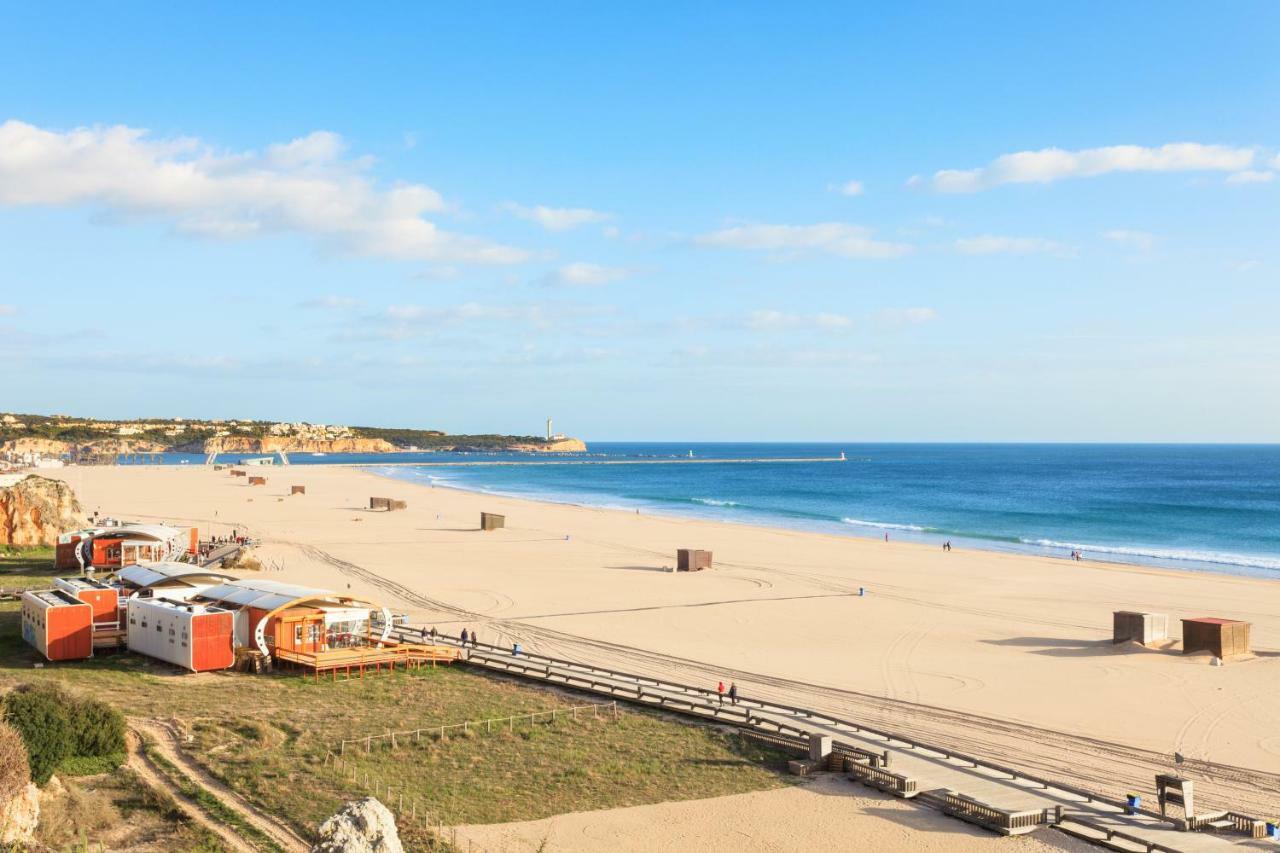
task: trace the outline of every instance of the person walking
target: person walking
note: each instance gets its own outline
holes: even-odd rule
[[[719,702],[722,706],[723,705],[726,688],[725,684],[721,680],[717,686],[717,691]]]
[[[460,637],[461,643],[464,647],[468,644],[469,634],[466,628],[463,628]]]
[[[430,638],[433,643],[437,640],[437,630],[435,626],[432,626],[429,633]]]
[[[728,694],[732,705],[737,705],[737,690],[736,683],[731,682],[728,690]]]
[[[471,636],[473,648],[478,648],[478,632],[473,630]]]

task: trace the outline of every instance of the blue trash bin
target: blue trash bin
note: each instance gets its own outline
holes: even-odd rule
[[[1131,814],[1141,807],[1141,797],[1136,794],[1128,794],[1126,798],[1128,809]]]

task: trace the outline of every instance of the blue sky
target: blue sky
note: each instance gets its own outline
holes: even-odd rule
[[[1010,4],[899,4],[890,9],[764,4],[553,4],[308,6],[7,4],[0,36],[0,349],[5,375],[0,409],[119,416],[241,417],[535,433],[545,418],[586,439],[1275,441],[1280,420],[1280,59],[1280,7],[1273,3],[1096,3],[1033,11]]]

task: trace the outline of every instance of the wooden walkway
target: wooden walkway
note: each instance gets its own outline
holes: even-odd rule
[[[277,662],[310,671],[317,679],[327,672],[334,680],[341,671],[347,678],[356,677],[363,678],[367,670],[378,674],[384,670],[393,671],[398,667],[414,669],[424,665],[434,666],[439,663],[450,664],[462,658],[462,653],[455,646],[407,642],[395,642],[380,648],[370,646],[312,652],[300,652],[276,649],[271,654]]]
[[[1016,815],[1014,833],[1051,827],[1115,850],[1209,853],[1239,849],[1275,849],[1273,844],[1241,832],[1191,832],[1151,811],[1128,813],[1125,804],[974,757],[805,709],[740,697],[736,704],[723,700],[713,691],[525,652],[518,654],[483,643],[465,648],[465,659],[473,665],[542,682],[556,684],[666,710],[807,743],[812,737],[832,737],[838,753],[877,758],[867,763],[846,763],[850,778],[982,824],[998,832],[995,825]],[[1232,815],[1240,829],[1255,829],[1250,816]],[[402,636],[418,636],[418,629],[402,629]],[[452,637],[438,636],[437,642],[457,643]]]

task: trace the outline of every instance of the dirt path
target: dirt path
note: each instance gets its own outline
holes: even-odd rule
[[[258,809],[239,794],[216,778],[178,747],[180,736],[171,725],[151,720],[131,719],[130,724],[133,729],[150,737],[153,743],[152,748],[178,768],[194,784],[203,789],[271,839],[282,849],[291,853],[307,853],[312,846],[299,836],[291,827]],[[238,849],[256,849],[237,837]]]
[[[140,748],[139,736],[131,730],[128,735],[128,758],[126,764],[129,768],[136,772],[143,782],[155,790],[171,796],[177,808],[191,821],[215,834],[229,850],[239,853],[256,853],[255,849],[244,841],[228,827],[212,819],[199,807],[173,791],[172,783],[168,779],[154,764]]]

